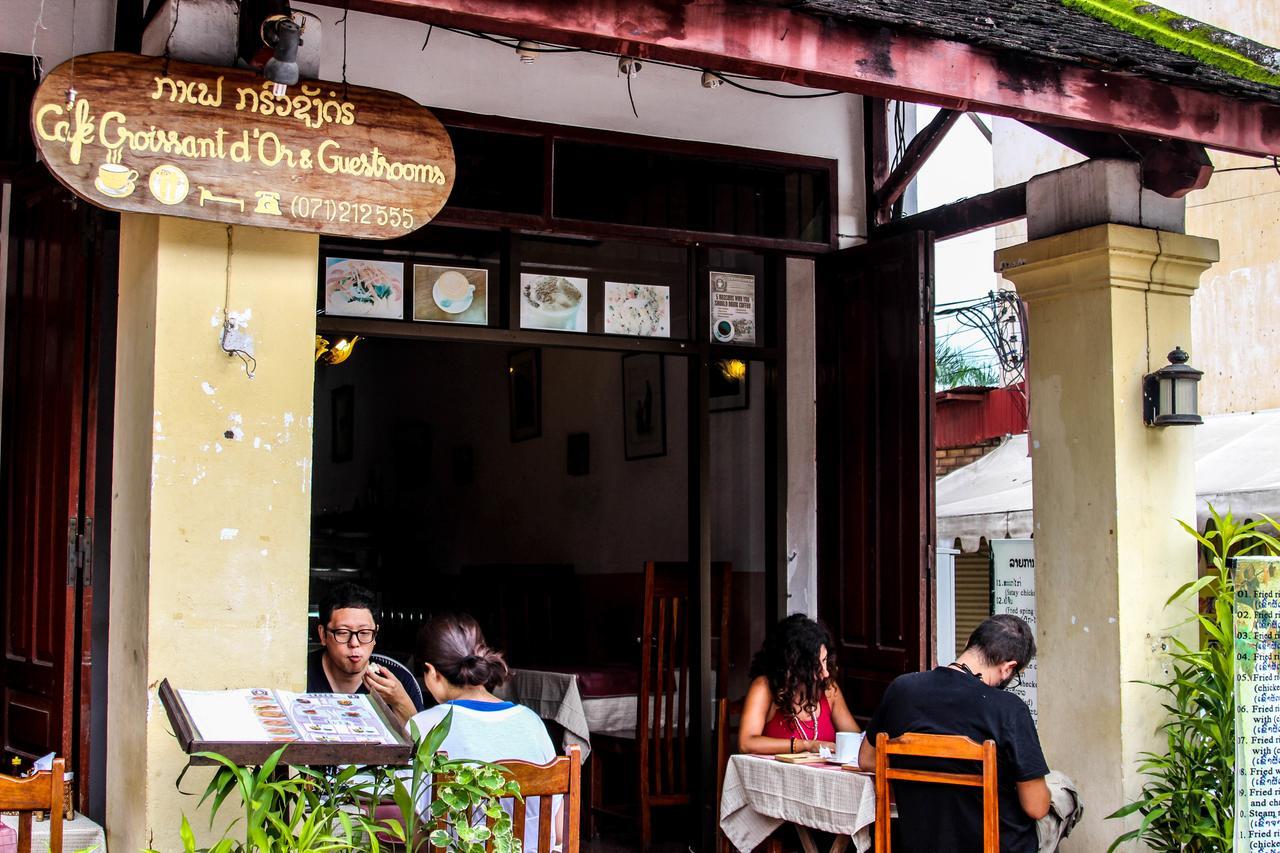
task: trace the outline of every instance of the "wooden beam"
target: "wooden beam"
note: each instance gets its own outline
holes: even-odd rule
[[[913,231],[933,232],[935,240],[944,240],[1025,218],[1026,214],[1025,184],[1019,184],[968,198],[896,220],[871,230],[871,240],[878,240]]]
[[[888,221],[890,210],[907,189],[914,178],[963,113],[958,111],[945,109],[939,111],[928,125],[914,136],[904,153],[902,159],[875,193],[876,224]]]
[[[1089,67],[1068,65],[875,26],[857,26],[775,6],[751,5],[727,0],[421,0],[321,0],[328,5],[442,25],[659,60],[802,85],[1068,126],[1181,139],[1258,157],[1280,153],[1280,106]]]
[[[1181,198],[1190,192],[1207,186],[1215,168],[1202,145],[1178,139],[1161,140],[1143,136],[1129,137],[1114,133],[1105,133],[1033,123],[1027,125],[1067,147],[1091,158],[1113,158],[1139,161],[1142,165],[1142,178],[1143,186],[1169,198]]]

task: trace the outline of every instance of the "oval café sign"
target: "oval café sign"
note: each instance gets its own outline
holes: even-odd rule
[[[446,130],[431,112],[406,97],[381,90],[308,80],[278,96],[272,95],[271,84],[249,70],[206,66],[115,52],[81,56],[62,64],[46,77],[35,94],[31,115],[33,138],[50,171],[75,194],[101,207],[121,211],[166,214],[213,221],[376,239],[400,237],[431,220],[443,206],[454,184],[454,153]],[[73,87],[77,94],[70,104],[67,92]]]

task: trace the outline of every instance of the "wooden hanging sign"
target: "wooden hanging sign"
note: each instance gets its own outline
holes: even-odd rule
[[[230,223],[375,239],[400,237],[430,221],[444,205],[454,185],[455,157],[447,131],[430,111],[401,94],[338,83],[306,80],[276,97],[271,84],[250,70],[208,66],[118,52],[83,55],[60,65],[43,80],[34,97],[31,116],[33,138],[50,171],[77,196],[110,210],[163,214]]]

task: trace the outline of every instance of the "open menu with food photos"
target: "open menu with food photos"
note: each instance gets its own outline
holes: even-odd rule
[[[338,744],[393,744],[401,741],[389,728],[366,694],[297,693],[263,688],[249,688],[217,691],[177,690],[177,694],[194,724],[198,739],[211,742],[267,742],[281,744],[296,742]]]

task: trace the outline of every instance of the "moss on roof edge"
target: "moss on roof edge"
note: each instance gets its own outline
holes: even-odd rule
[[[1187,56],[1240,78],[1280,88],[1280,51],[1230,32],[1179,14],[1144,0],[1060,0],[1064,6],[1091,16],[1125,32]]]

